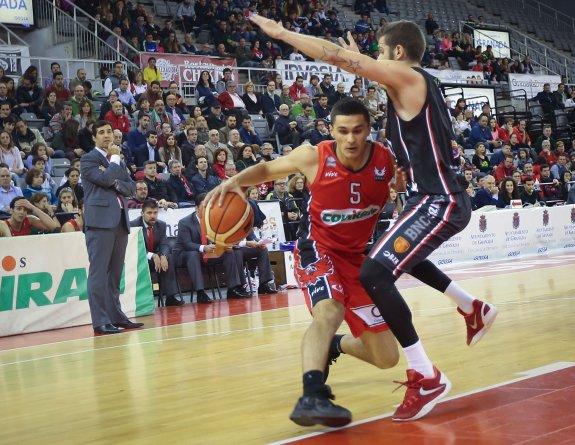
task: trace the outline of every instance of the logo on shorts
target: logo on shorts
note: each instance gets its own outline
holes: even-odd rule
[[[312,285],[318,281],[321,277],[332,274],[334,270],[333,265],[330,258],[324,255],[314,262],[305,267],[298,266],[296,272],[301,277],[301,281],[304,281],[308,286]]]
[[[399,236],[394,240],[393,247],[396,253],[401,254],[405,253],[410,247],[410,243],[404,238],[401,236]]]
[[[310,286],[308,286],[308,290],[311,298],[313,298],[313,297],[321,292],[323,292],[326,290],[324,285],[322,283],[321,285],[313,286],[313,287],[310,291]]]
[[[513,229],[518,229],[520,225],[520,217],[518,212],[515,212],[513,215],[513,219],[512,226],[513,224]]]
[[[549,223],[549,214],[547,210],[544,210],[543,213],[543,226],[547,226]]]
[[[480,232],[485,232],[487,228],[487,221],[485,215],[481,215],[479,219],[479,228]]]
[[[365,323],[369,327],[373,327],[381,325],[385,323],[385,321],[381,315],[378,309],[375,305],[371,304],[366,306],[351,308],[351,311]]]
[[[383,181],[385,178],[386,168],[384,167],[383,169],[379,169],[376,167],[374,167],[374,177],[376,181]]]
[[[335,167],[336,165],[336,159],[332,156],[330,156],[326,158],[326,166],[329,167]]]

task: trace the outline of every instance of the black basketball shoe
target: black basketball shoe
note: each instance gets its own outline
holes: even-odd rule
[[[352,415],[350,411],[343,407],[333,403],[330,399],[335,399],[329,386],[325,385],[323,391],[319,394],[311,396],[305,396],[300,397],[290,417],[293,422],[301,426],[312,426],[318,424],[329,427],[341,427],[350,423],[352,419]]]

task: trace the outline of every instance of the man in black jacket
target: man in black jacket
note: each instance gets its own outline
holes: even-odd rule
[[[146,161],[155,161],[158,165],[160,173],[165,167],[164,162],[161,162],[161,159],[157,145],[158,137],[157,131],[153,130],[147,132],[147,143],[136,148],[132,154],[135,165],[139,168],[143,168]]]
[[[174,255],[179,265],[186,266],[196,293],[198,303],[208,303],[212,302],[204,289],[204,282],[201,268],[202,262],[209,264],[222,260],[226,275],[227,287],[227,298],[250,298],[250,294],[246,293],[241,286],[240,272],[243,268],[243,255],[238,251],[231,250],[224,252],[220,259],[205,259],[203,255],[215,252],[215,245],[202,236],[199,215],[195,212],[180,220],[178,224],[178,235],[176,244],[174,248]],[[198,208],[206,195],[201,194],[196,197],[196,204]]]
[[[274,124],[275,118],[279,113],[279,109],[281,105],[281,99],[279,95],[275,94],[276,83],[271,79],[267,84],[266,91],[265,93],[261,95],[260,100],[262,108],[262,112],[268,123],[268,127],[272,129]]]
[[[210,107],[210,112],[206,118],[207,123],[210,130],[214,129],[218,130],[222,128],[226,125],[226,117],[221,111],[221,106],[218,102]]]
[[[40,105],[43,99],[42,94],[42,88],[37,85],[28,77],[23,77],[21,81],[21,85],[16,88],[16,100],[18,104],[18,109],[16,110],[19,114],[23,112],[34,113],[40,116]]]
[[[168,203],[168,207],[178,208],[176,195],[170,186],[164,181],[157,177],[156,165],[156,161],[146,161],[144,165],[144,172],[145,176],[144,180],[148,188],[148,197],[157,200],[164,200]]]
[[[147,256],[151,274],[153,278],[157,277],[159,284],[160,293],[166,296],[165,302],[166,306],[180,306],[184,304],[181,298],[178,298],[178,291],[176,281],[175,268],[175,264],[172,257],[171,249],[166,236],[166,223],[158,219],[159,206],[155,199],[146,199],[143,204],[141,215],[135,220],[130,222],[130,227],[142,227],[145,242],[147,250]]]
[[[279,116],[275,122],[275,131],[278,136],[281,145],[290,145],[295,146],[299,145],[300,139],[300,135],[297,129],[297,123],[289,118],[289,106],[286,104],[282,104],[279,108]]]
[[[175,193],[178,205],[179,208],[193,206],[194,196],[194,190],[192,184],[182,173],[182,166],[178,160],[171,160],[169,163],[170,176],[168,180],[168,185]]]

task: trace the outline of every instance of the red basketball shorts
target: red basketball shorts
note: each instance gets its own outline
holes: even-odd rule
[[[361,265],[365,257],[363,254],[339,254],[319,246],[311,240],[299,240],[294,253],[296,278],[304,293],[305,300],[310,312],[319,301],[331,298],[341,303],[345,308],[345,319],[354,337],[359,337],[364,331],[379,332],[389,329],[381,316],[378,309],[362,286],[359,279]]]

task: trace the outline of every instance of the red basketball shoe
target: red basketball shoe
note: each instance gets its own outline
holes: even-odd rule
[[[473,312],[470,314],[466,314],[458,308],[458,312],[463,315],[467,326],[467,346],[474,346],[487,332],[495,320],[498,313],[498,311],[496,307],[476,299],[473,302]]]
[[[448,394],[451,389],[451,383],[444,374],[434,367],[435,375],[430,378],[424,378],[422,374],[412,369],[407,369],[407,382],[395,382],[407,387],[403,402],[396,410],[392,418],[393,421],[409,421],[418,419],[426,415],[433,409],[436,404]]]

